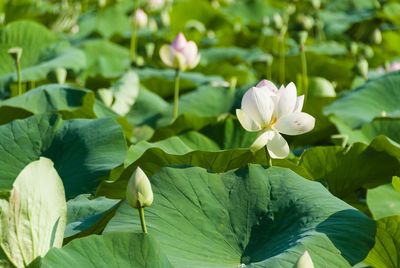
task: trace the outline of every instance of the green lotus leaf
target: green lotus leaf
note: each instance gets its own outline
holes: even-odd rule
[[[372,141],[370,145],[360,143],[356,143],[348,148],[343,148],[339,146],[326,146],[314,147],[307,150],[302,154],[299,161],[299,165],[308,171],[314,179],[322,182],[327,185],[331,193],[341,198],[346,198],[360,188],[371,188],[391,182],[392,176],[400,174],[399,157],[400,147],[397,147],[393,144],[385,137],[381,136]]]
[[[145,210],[146,219],[149,235],[157,241],[161,250],[174,267],[237,267],[242,263],[250,267],[292,267],[305,250],[309,251],[316,266],[347,267],[362,260],[368,253],[374,242],[375,227],[373,222],[361,213],[333,196],[321,184],[305,180],[290,170],[276,167],[268,169],[255,165],[221,174],[210,173],[201,168],[165,168],[151,178],[154,195],[154,204]],[[138,212],[125,203],[119,209],[104,231],[109,234],[116,232],[141,232]],[[350,234],[353,239],[346,239]]]
[[[367,82],[359,88],[355,89],[325,108],[325,114],[334,115],[336,118],[350,127],[353,128],[359,127],[366,123],[371,122],[376,117],[386,116],[391,117],[397,117],[400,113],[400,109],[398,104],[400,99],[400,92],[398,89],[398,85],[400,82],[400,73],[391,73]]]
[[[73,239],[73,238],[85,236],[90,234],[101,233],[107,223],[106,219],[110,219],[114,215],[115,211],[119,204],[119,200],[104,198],[106,197],[91,198],[90,194],[83,194],[67,201],[67,222],[64,235],[64,240],[69,241]]]
[[[400,215],[400,193],[396,191],[392,184],[387,184],[379,186],[373,189],[369,189],[367,193],[367,203],[370,210],[375,220],[376,219],[380,219],[386,217]]]
[[[51,250],[43,260],[39,267],[44,268],[49,268],[56,267],[65,268],[73,266],[89,268],[94,267],[98,268],[121,267],[135,267],[170,268],[174,267],[160,249],[158,244],[152,236],[135,233],[114,233],[99,236],[95,235],[80,239],[75,240],[66,245],[62,250]]]
[[[61,114],[65,119],[74,118],[95,118],[96,116],[93,110],[95,99],[93,92],[88,90],[79,89],[68,86],[55,84],[44,85],[29,91],[22,95],[8,99],[4,101],[0,101],[0,112],[2,116],[0,119],[0,124],[6,123],[14,119],[21,118],[25,118],[33,114],[39,114],[57,112]]]
[[[86,65],[85,55],[79,50],[75,48],[71,48],[68,44],[59,40],[56,35],[49,30],[44,26],[36,22],[23,20],[10,23],[0,31],[0,84],[3,89],[5,84],[11,81],[16,81],[16,71],[14,62],[7,52],[9,48],[16,47],[22,48],[21,67],[21,77],[22,81],[33,81],[46,79],[48,73],[60,67],[77,71],[83,69]]]
[[[400,216],[391,216],[393,217],[388,217],[378,220],[377,223],[376,242],[373,248],[364,262],[374,267],[396,268],[400,266]]]
[[[122,163],[126,152],[126,143],[121,128],[115,120],[110,118],[97,119],[93,120],[87,119],[79,119],[62,121],[60,117],[55,115],[36,115],[25,119],[19,120],[0,126],[0,163],[2,167],[0,171],[0,190],[5,191],[10,190],[14,180],[18,174],[26,165],[42,156],[49,158],[53,161],[56,169],[63,181],[67,199],[83,193],[92,192],[99,182],[101,177],[107,175],[110,170]]]

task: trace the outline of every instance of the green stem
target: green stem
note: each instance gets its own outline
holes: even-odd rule
[[[139,1],[133,1],[135,2],[134,7],[132,12],[131,29],[130,49],[130,55],[131,63],[134,64],[136,63],[137,51],[137,27],[135,23],[134,17],[139,6]]]
[[[136,26],[134,22],[132,22],[132,27],[131,31],[132,31],[131,35],[130,46],[130,55],[131,63],[135,63],[136,62],[137,46],[137,31]]]
[[[179,95],[180,71],[179,69],[176,69],[175,76],[175,80],[174,97],[173,113],[173,117],[174,121],[178,116],[179,102]]]
[[[307,64],[305,50],[304,45],[301,45],[300,50],[301,61],[302,73],[302,89],[304,97],[304,102],[306,101],[308,92],[308,79],[307,68]]]
[[[272,78],[272,67],[270,63],[266,62],[266,78],[267,80],[271,80]]]
[[[15,62],[17,71],[17,75],[18,87],[18,95],[21,95],[22,93],[22,87],[21,72],[21,68],[19,60],[16,60]]]
[[[265,151],[266,157],[268,161],[268,164],[271,168],[273,166],[272,163],[272,158],[269,153],[266,146],[265,147]]]
[[[147,229],[145,221],[144,212],[144,207],[140,206],[140,203],[139,205],[139,214],[140,218],[141,226],[143,233],[147,234]]]
[[[285,31],[282,30],[280,35],[279,38],[279,77],[279,81],[282,86],[285,82]]]

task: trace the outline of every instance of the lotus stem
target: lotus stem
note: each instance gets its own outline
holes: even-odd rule
[[[301,60],[302,82],[302,92],[304,96],[304,103],[307,99],[308,91],[308,83],[307,64],[305,51],[305,48],[303,44],[301,45],[300,46],[300,56]]]
[[[132,22],[131,31],[130,49],[130,55],[131,63],[133,63],[133,65],[136,61],[137,47],[137,31],[136,26],[134,22]]]
[[[180,78],[180,70],[178,69],[176,69],[175,75],[175,79],[174,96],[173,113],[173,117],[174,121],[178,116],[179,102],[179,96]]]
[[[140,205],[139,201],[138,203],[139,205],[138,207],[141,225],[142,231],[143,233],[147,234],[147,229],[145,221],[144,211],[144,207]]]
[[[285,37],[286,29],[283,29],[286,27],[282,27],[279,37],[279,81],[282,86],[285,82]]]
[[[22,87],[21,70],[20,61],[18,60],[15,61],[17,71],[17,75],[18,87],[18,95],[21,95],[22,93]]]
[[[272,64],[269,64],[271,63],[267,61],[266,64],[266,79],[268,80],[272,80]]]
[[[268,160],[268,164],[271,168],[273,166],[272,162],[272,158],[269,153],[266,147],[265,146],[265,151],[266,157]]]
[[[139,5],[138,1],[133,1],[135,2],[134,7],[132,13],[131,26],[131,30],[130,49],[130,55],[131,63],[134,64],[136,63],[137,45],[137,26],[134,19],[132,18],[134,17]]]

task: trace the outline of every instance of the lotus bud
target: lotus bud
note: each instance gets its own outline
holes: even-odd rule
[[[164,64],[175,69],[178,69],[182,71],[188,69],[192,69],[197,66],[200,60],[200,55],[198,51],[197,45],[192,41],[187,41],[183,33],[179,33],[174,40],[171,45],[163,45],[160,50],[160,57]]]
[[[305,30],[309,30],[313,28],[315,24],[315,22],[313,18],[309,16],[306,16],[302,14],[299,14],[296,18],[297,23]]]
[[[299,43],[300,47],[304,47],[305,44],[307,40],[308,36],[308,32],[306,31],[300,31],[298,35],[299,41]]]
[[[268,16],[264,16],[266,17],[263,17],[262,22],[264,26],[269,26],[271,24],[271,20]]]
[[[272,18],[272,20],[273,24],[276,29],[281,29],[283,25],[283,21],[282,17],[279,13],[275,13]]]
[[[107,4],[107,0],[98,0],[98,6],[101,8],[105,7]]]
[[[291,15],[295,13],[296,11],[296,5],[292,4],[288,4],[286,9],[286,13],[289,15]]]
[[[349,50],[351,54],[351,55],[356,56],[358,54],[359,48],[358,44],[354,42],[351,42],[349,46]]]
[[[295,266],[295,268],[314,268],[314,265],[310,255],[309,255],[308,251],[305,251],[303,255],[300,257]]]
[[[8,50],[8,54],[13,58],[15,62],[19,63],[20,62],[23,50],[21,47],[13,47]]]
[[[319,10],[321,7],[321,1],[319,0],[311,0],[312,5],[314,9]]]
[[[372,48],[369,46],[365,46],[363,49],[363,55],[368,59],[372,58],[374,56],[374,52]]]
[[[166,27],[170,26],[170,16],[168,11],[163,11],[160,16],[162,24],[163,25]]]
[[[335,87],[330,81],[322,77],[311,77],[309,81],[309,93],[310,97],[334,97],[336,96]]]
[[[356,65],[356,70],[358,74],[365,78],[366,78],[368,74],[368,70],[369,66],[368,61],[364,58],[360,58]]]
[[[375,29],[372,34],[372,38],[371,36],[372,40],[371,41],[375,44],[381,44],[382,40],[382,34],[380,30],[379,29]]]
[[[56,68],[55,71],[56,78],[58,83],[60,84],[64,84],[66,80],[67,74],[67,70],[64,68]]]
[[[134,208],[139,208],[146,207],[151,205],[153,201],[153,193],[151,185],[149,179],[140,167],[137,168],[130,178],[128,184],[126,194],[126,198],[128,203]]]
[[[165,0],[148,0],[147,3],[147,5],[148,9],[154,11],[159,10],[164,7],[165,3]]]
[[[133,17],[133,21],[136,27],[137,26],[139,28],[143,28],[147,26],[148,21],[148,17],[146,13],[141,9],[137,9]]]

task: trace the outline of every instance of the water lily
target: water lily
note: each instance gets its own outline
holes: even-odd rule
[[[183,70],[192,69],[197,66],[200,60],[200,55],[198,52],[198,48],[196,44],[192,41],[187,41],[183,33],[179,33],[174,40],[171,45],[163,45],[160,50],[160,57],[164,64],[175,69]]]
[[[306,250],[302,256],[299,259],[295,266],[295,268],[314,268],[314,265],[310,255],[309,254],[307,250]]]
[[[127,202],[134,208],[146,207],[151,205],[153,201],[153,194],[150,182],[148,178],[141,168],[137,166],[137,168],[129,180],[126,193]]]
[[[171,45],[163,45],[160,50],[160,57],[164,64],[175,69],[175,79],[174,96],[173,115],[173,119],[176,119],[178,117],[179,97],[179,90],[180,72],[188,69],[192,69],[197,66],[200,60],[200,55],[198,51],[197,45],[192,41],[187,41],[183,33],[179,33],[174,40]]]
[[[241,104],[241,109],[236,110],[237,118],[245,130],[252,132],[259,132],[258,137],[251,146],[251,151],[256,151],[266,146],[269,154],[273,158],[284,158],[288,156],[290,151],[287,142],[280,133],[287,135],[299,135],[310,131],[314,128],[315,122],[315,118],[308,114],[301,111],[303,107],[304,99],[304,95],[297,96],[297,90],[294,83],[289,83],[286,87],[282,86],[279,90],[273,83],[267,80],[263,80],[254,87],[250,88],[244,95]]]
[[[146,13],[141,9],[137,9],[133,17],[133,20],[137,28],[143,28],[147,26],[148,21],[148,17]]]

